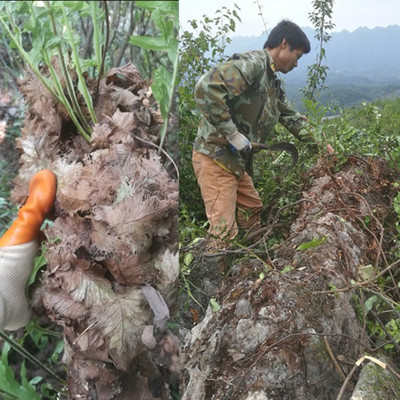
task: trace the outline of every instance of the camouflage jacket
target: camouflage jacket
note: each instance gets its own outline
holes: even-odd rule
[[[273,61],[267,49],[239,54],[234,54],[231,59],[214,67],[207,73],[201,77],[195,89],[195,99],[202,115],[193,149],[209,156],[239,176],[243,173],[248,160],[240,153],[235,154],[230,151],[228,146],[220,146],[206,142],[211,137],[223,137],[227,134],[237,130],[248,137],[251,142],[266,143],[269,135],[274,131],[275,125],[279,122],[300,140],[307,137],[305,118],[293,109],[286,98],[279,79],[273,69]]]

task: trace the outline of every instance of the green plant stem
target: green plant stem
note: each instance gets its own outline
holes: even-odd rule
[[[100,70],[102,55],[100,43],[100,35],[99,28],[97,22],[98,17],[97,12],[98,2],[90,1],[89,3],[89,7],[93,25],[93,46],[95,53],[95,57],[99,73],[99,77],[101,72]]]
[[[164,144],[168,128],[169,120],[170,113],[172,108],[172,104],[174,99],[174,95],[175,85],[177,77],[178,71],[178,59],[179,61],[178,51],[176,51],[175,58],[173,64],[173,72],[171,81],[171,88],[168,94],[168,110],[160,135],[161,136],[160,143],[160,148],[158,151],[158,155],[160,155],[162,149]]]
[[[235,242],[236,245],[240,248],[245,251],[249,254],[254,257],[263,264],[266,269],[269,270],[271,269],[271,265],[266,262],[261,258],[254,252],[249,248],[240,244],[241,243]]]
[[[81,111],[76,95],[71,78],[67,68],[62,50],[61,44],[58,44],[57,49],[60,63],[67,89],[73,111],[77,116],[77,118],[85,129],[86,133],[90,133],[91,129],[84,116]],[[57,37],[58,33],[55,21],[54,16],[51,12],[51,7],[49,1],[45,1],[44,3],[49,11],[49,15],[54,35]],[[32,3],[30,3],[31,11],[33,15],[35,15]]]
[[[106,31],[105,35],[104,44],[101,50],[102,52],[101,60],[101,64],[97,67],[99,68],[97,83],[96,88],[96,97],[97,97],[99,93],[100,81],[104,74],[104,68],[106,56],[108,49],[110,38],[110,29],[109,14],[107,2],[106,0],[103,1],[105,16],[105,31]]]
[[[99,74],[99,80],[103,77],[104,73],[104,68],[106,56],[107,53],[110,40],[110,31],[109,14],[107,2],[107,0],[103,1],[105,13],[105,20],[106,24],[105,25],[105,31],[106,29],[105,37],[104,46],[102,50],[102,56]]]
[[[80,63],[77,48],[74,39],[72,30],[65,7],[62,1],[60,3],[63,14],[64,23],[69,37],[70,43],[72,50],[72,55],[78,77],[80,90],[85,100],[87,108],[93,122],[94,123],[98,123],[97,117],[94,111],[93,106],[92,99],[86,85],[85,79],[84,79]]]
[[[22,46],[18,38],[10,29],[8,25],[0,15],[0,21],[15,44],[23,59],[26,62],[54,99],[62,103],[66,108],[68,113],[76,126],[78,130],[87,141],[90,141],[90,137],[83,128],[77,119],[58,81],[58,77],[53,68],[50,60],[48,56],[47,51],[42,51],[43,56],[45,57],[45,61],[49,68],[50,72],[52,76],[52,80],[56,87],[56,91],[48,84],[45,78],[31,60]],[[13,21],[10,25],[14,25]],[[11,13],[9,12],[9,13],[11,17]]]
[[[82,136],[90,143],[90,137],[85,130],[81,125],[74,112],[69,102],[64,93],[63,89],[58,81],[58,77],[52,65],[47,52],[42,52],[45,59],[46,64],[47,64],[58,94],[56,97],[65,107],[73,122]]]
[[[182,278],[184,282],[184,286],[190,299],[194,302],[200,307],[203,312],[205,312],[205,310],[201,303],[195,298],[192,292],[191,287],[195,288],[195,289],[199,290],[196,286],[187,279],[184,274],[182,274]]]

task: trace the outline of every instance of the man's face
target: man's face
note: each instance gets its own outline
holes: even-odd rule
[[[274,58],[274,62],[277,70],[285,74],[290,71],[298,65],[298,61],[303,54],[303,49],[295,49],[291,50],[289,45],[284,38],[280,46],[280,50],[278,54],[278,57]]]

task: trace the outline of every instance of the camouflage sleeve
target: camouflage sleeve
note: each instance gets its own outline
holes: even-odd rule
[[[281,114],[280,115],[279,122],[287,129],[298,139],[302,141],[309,142],[314,142],[314,139],[310,132],[310,125],[306,117],[295,110],[287,99],[285,95],[282,90],[280,101],[279,104]]]
[[[202,76],[195,88],[195,100],[199,108],[209,123],[211,123],[218,131],[224,135],[230,134],[237,130],[237,128],[231,118],[227,102],[242,93],[251,84],[255,71],[254,66],[246,60],[242,59],[238,60],[231,60],[212,68],[209,72]]]

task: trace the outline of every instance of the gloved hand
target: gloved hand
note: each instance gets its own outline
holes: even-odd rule
[[[234,131],[234,132],[227,135],[226,134],[226,138],[230,144],[230,148],[233,153],[236,153],[237,151],[242,152],[242,151],[246,152],[251,150],[251,144],[248,138],[244,135],[238,131]]]
[[[48,170],[42,170],[32,178],[29,188],[29,196],[26,203],[18,212],[18,216],[11,226],[0,239],[0,327],[9,330],[15,330],[27,324],[30,317],[30,312],[25,293],[25,286],[34,265],[34,258],[38,249],[37,238],[42,224],[54,203],[56,191],[56,179],[54,173]]]

